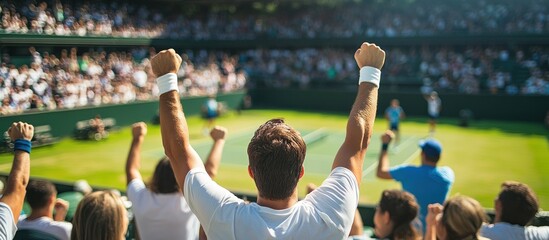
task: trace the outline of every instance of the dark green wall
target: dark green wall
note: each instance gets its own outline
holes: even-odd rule
[[[353,48],[358,47],[363,41],[375,42],[381,46],[418,46],[426,44],[432,45],[447,45],[460,46],[473,44],[476,45],[489,44],[516,45],[527,44],[531,45],[540,44],[546,45],[549,40],[549,34],[440,34],[435,37],[431,36],[395,37],[371,37],[333,38],[297,39],[262,37],[250,40],[210,40],[176,39],[130,38],[103,36],[89,36],[85,37],[73,36],[39,35],[41,34],[24,34],[4,33],[0,31],[0,46],[42,46],[46,45],[59,46],[65,45],[70,46],[153,46],[163,48],[181,48],[214,49],[287,48],[349,47]]]
[[[100,114],[102,118],[115,118],[117,126],[126,126],[138,121],[150,122],[156,115],[158,111],[158,101],[150,101],[148,102],[140,102],[118,105],[112,105],[96,107],[90,107],[67,110],[58,110],[43,112],[26,113],[17,115],[4,116],[0,117],[0,127],[7,129],[12,122],[21,121],[30,123],[35,126],[50,125],[51,129],[51,134],[56,137],[70,136],[74,132],[77,121],[88,120],[92,118],[97,114]],[[190,97],[182,99],[184,110],[187,115],[192,115],[199,114],[201,105],[203,104],[207,97]],[[226,104],[231,109],[238,108],[246,92],[242,91],[237,93],[221,94],[217,96],[217,100]]]
[[[512,120],[542,122],[546,114],[549,110],[549,96],[531,96],[483,95],[445,94],[439,94],[442,101],[442,108],[441,117],[459,117],[459,111],[463,109],[470,109],[473,113],[475,119]],[[250,94],[254,102],[255,106],[296,109],[316,111],[324,111],[349,112],[356,95],[356,89],[352,90],[328,90],[270,89],[255,89]],[[378,105],[378,115],[383,114],[384,110],[389,104],[391,99],[396,98],[400,100],[401,105],[408,116],[427,116],[427,104],[423,97],[420,93],[413,93],[391,92],[381,90],[379,94]]]

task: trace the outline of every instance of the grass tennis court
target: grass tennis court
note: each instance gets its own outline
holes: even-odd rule
[[[517,180],[528,184],[537,192],[543,209],[549,209],[549,163],[548,132],[541,124],[509,122],[481,121],[474,122],[470,128],[457,127],[457,120],[443,119],[434,136],[441,141],[444,148],[440,164],[452,167],[456,174],[456,182],[451,193],[471,196],[477,199],[487,208],[493,208],[493,200],[499,190],[500,183],[505,180]],[[300,131],[308,144],[307,156],[305,162],[305,175],[299,185],[300,195],[303,196],[306,183],[312,182],[319,185],[329,172],[334,156],[343,140],[347,115],[339,114],[276,110],[248,110],[239,115],[231,113],[219,119],[218,124],[229,128],[229,136],[226,142],[222,163],[217,180],[221,185],[236,191],[255,192],[253,181],[249,178],[246,170],[247,162],[246,147],[256,127],[271,118],[284,117],[288,123]],[[79,179],[86,179],[93,185],[108,186],[121,189],[125,188],[124,166],[131,138],[130,128],[124,128],[119,131],[112,133],[108,139],[100,142],[66,139],[55,145],[33,150],[31,158],[31,175],[59,180],[72,181]],[[379,135],[385,131],[387,124],[384,119],[376,119],[373,138],[365,160],[363,184],[361,186],[361,202],[373,203],[378,201],[381,190],[391,188],[400,188],[399,184],[393,181],[383,181],[375,178],[375,168],[380,147]],[[419,162],[417,142],[427,136],[427,128],[426,119],[418,118],[405,119],[402,125],[402,138],[398,147],[392,147],[390,151],[391,166],[406,162],[414,164]],[[149,177],[156,162],[163,153],[159,126],[149,124],[149,129],[142,152],[142,173],[145,178]],[[204,158],[211,147],[211,140],[203,135],[201,130],[203,123],[199,117],[189,117],[191,143]],[[8,172],[10,168],[12,155],[3,153],[0,157],[0,171]]]

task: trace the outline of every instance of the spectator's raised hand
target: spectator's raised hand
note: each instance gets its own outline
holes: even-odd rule
[[[34,133],[34,129],[33,125],[27,123],[19,122],[15,123],[15,121],[8,130],[8,134],[10,137],[11,141],[14,141],[18,139],[23,139],[28,140],[30,141],[33,137]]]
[[[66,201],[58,198],[55,203],[54,205],[55,215],[55,220],[58,221],[63,221],[65,218],[69,208],[69,202]]]
[[[132,134],[134,139],[141,137],[142,137],[146,136],[147,132],[147,125],[143,122],[137,122],[132,125]]]
[[[387,130],[381,137],[381,140],[383,144],[389,144],[395,136],[395,135],[391,130]]]
[[[210,134],[211,138],[215,141],[223,139],[225,139],[225,137],[227,133],[227,129],[223,127],[219,126],[215,126],[210,132]]]
[[[173,73],[177,74],[177,73],[182,61],[181,57],[172,49],[162,50],[151,59],[151,65],[153,73],[158,77],[162,76],[168,73]]]
[[[428,207],[428,213],[426,217],[426,222],[427,226],[435,226],[436,224],[436,220],[438,215],[442,213],[443,209],[443,207],[441,204],[435,203],[437,204],[429,204]]]
[[[385,51],[378,46],[377,45],[364,42],[359,49],[355,52],[355,59],[359,68],[363,67],[368,66],[376,68],[380,70],[383,66],[385,61]]]

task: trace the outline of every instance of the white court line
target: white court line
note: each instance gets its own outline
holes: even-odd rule
[[[255,131],[255,128],[249,128],[240,131],[233,135],[229,132],[228,138],[225,140],[233,140],[248,136],[251,137]],[[191,146],[193,146],[193,148],[201,146],[208,144],[209,146],[212,142],[212,140],[209,136],[204,138],[196,140],[191,140]],[[155,154],[159,151],[163,151],[163,147],[160,145],[158,148],[146,150],[142,152],[142,154],[155,153]]]
[[[405,148],[403,146],[409,147],[407,146],[408,142],[413,141],[417,141],[416,137],[410,137],[408,138],[404,141],[405,142],[400,143],[392,148],[394,149],[393,153],[396,154],[400,153],[401,149]]]
[[[305,142],[308,143],[306,142],[310,141],[310,138],[313,138],[313,136],[321,134],[324,132],[325,128],[323,127],[324,128],[320,128],[314,131],[309,133],[302,137]]]

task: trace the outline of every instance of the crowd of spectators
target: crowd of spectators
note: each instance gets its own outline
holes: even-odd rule
[[[524,33],[541,34],[549,31],[549,9],[543,0],[514,1],[510,0],[502,1],[493,0],[473,1],[411,1],[407,3],[386,1],[368,1],[361,3],[348,3],[331,6],[306,6],[298,7],[280,4],[274,11],[268,12],[253,10],[248,6],[240,6],[242,10],[220,11],[214,8],[203,10],[198,13],[186,14],[168,4],[141,3],[137,4],[123,1],[104,1],[81,2],[54,0],[46,1],[18,1],[2,0],[0,3],[2,20],[0,30],[10,33],[27,33],[56,35],[138,37],[154,38],[195,39],[255,39],[264,37],[275,38],[330,38],[365,37],[428,36],[445,34]]]
[[[158,95],[147,56],[154,54],[154,49],[139,48],[126,52],[89,51],[79,54],[76,48],[61,51],[59,55],[46,52],[41,53],[30,47],[31,65],[14,66],[8,57],[4,57],[0,70],[0,99],[2,99],[1,114],[16,113],[30,109],[47,109],[70,108],[92,105],[125,103],[140,100],[155,99]],[[395,48],[388,52],[384,76],[388,80],[385,85],[395,84],[404,87],[408,85],[425,93],[435,90],[441,92],[457,92],[467,94],[487,93],[492,94],[549,94],[549,49],[541,47],[510,49],[490,47],[443,47],[437,48],[419,47],[415,48]],[[354,61],[344,49],[309,49],[254,49],[237,52],[232,55],[222,51],[190,50],[183,52],[183,64],[178,74],[180,79],[180,93],[184,96],[205,96],[222,92],[229,92],[247,87],[264,86],[278,88],[312,88],[320,86],[352,86],[358,74]]]
[[[384,77],[388,79],[387,84],[410,84],[414,87],[420,87],[425,94],[435,90],[442,92],[456,92],[468,94],[488,93],[495,94],[549,94],[549,49],[541,47],[521,48],[515,50],[480,46],[461,48],[451,47],[431,48],[427,47],[402,49],[391,49],[388,53],[385,68]],[[258,49],[244,52],[240,54],[243,67],[256,84],[261,84],[271,87],[299,87],[304,88],[318,85],[334,83],[341,86],[345,81],[353,85],[358,73],[352,58],[347,57],[348,51],[340,49],[263,50]]]
[[[76,48],[62,50],[59,55],[46,52],[40,53],[32,47],[28,49],[32,57],[30,65],[22,65],[18,67],[10,63],[9,57],[5,58],[0,68],[0,98],[2,102],[0,109],[1,115],[18,113],[27,110],[35,109],[39,110],[64,109],[86,106],[97,106],[103,104],[116,104],[144,100],[149,100],[158,97],[158,91],[152,75],[146,49],[134,49],[129,52],[90,51],[79,54]],[[243,72],[237,72],[237,62],[235,58],[221,53],[200,51],[196,55],[191,52],[185,56],[185,61],[178,76],[182,79],[180,93],[184,96],[212,95],[221,92],[229,92],[243,88],[247,78]],[[154,54],[154,49],[150,49],[150,54]]]

